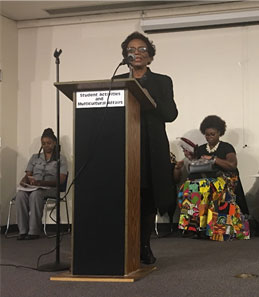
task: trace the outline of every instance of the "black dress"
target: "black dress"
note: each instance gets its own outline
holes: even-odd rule
[[[174,205],[173,197],[175,196],[172,175],[170,156],[169,142],[166,134],[165,123],[174,121],[178,114],[177,108],[174,100],[173,85],[171,78],[165,75],[151,72],[149,68],[142,78],[138,80],[142,87],[148,90],[149,93],[158,106],[152,110],[141,110],[141,190],[148,193],[148,196],[152,196],[152,199],[149,198],[150,205],[147,207],[154,212],[154,208],[159,210],[160,214],[163,214]],[[129,72],[115,77],[116,78],[125,78],[129,77]]]

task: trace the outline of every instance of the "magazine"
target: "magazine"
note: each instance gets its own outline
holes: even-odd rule
[[[182,149],[187,151],[191,153],[192,154],[196,153],[195,152],[195,148],[196,150],[197,145],[195,144],[190,140],[186,138],[182,137],[178,137],[178,139],[177,137],[178,143]]]

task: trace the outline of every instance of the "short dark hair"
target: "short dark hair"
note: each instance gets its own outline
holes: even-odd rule
[[[152,58],[155,56],[156,51],[155,46],[153,43],[153,41],[151,41],[145,36],[139,32],[136,31],[129,35],[128,35],[126,39],[122,42],[121,46],[122,50],[122,54],[125,59],[128,55],[127,48],[130,41],[134,39],[138,39],[143,41],[146,43],[148,51],[149,56]]]
[[[224,135],[226,130],[226,122],[219,117],[215,115],[210,115],[206,117],[205,117],[201,124],[200,125],[200,130],[203,135],[205,134],[205,130],[209,128],[212,128],[218,130],[220,134],[220,136]]]

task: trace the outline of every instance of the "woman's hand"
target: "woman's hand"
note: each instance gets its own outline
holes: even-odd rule
[[[31,173],[26,173],[26,174],[22,179],[20,182],[20,185],[24,187],[28,187],[26,186],[30,183],[29,178],[29,174]]]
[[[39,186],[41,185],[41,181],[37,180],[32,176],[28,176],[29,182],[30,185]]]
[[[21,186],[26,187],[27,187],[28,183],[26,183],[22,181],[20,183]]]
[[[208,155],[205,155],[201,156],[201,160],[202,159],[210,160],[213,159],[213,156]]]
[[[231,171],[236,169],[237,167],[237,161],[236,154],[234,153],[229,153],[226,155],[226,159],[222,159],[215,156],[203,155],[201,158],[209,160],[213,159],[215,164],[220,167],[224,169],[225,170],[231,170]]]
[[[180,181],[182,172],[182,169],[184,165],[184,160],[183,160],[176,162],[173,173],[174,182],[177,183]]]
[[[183,160],[176,162],[175,169],[178,169],[179,170],[180,168],[181,170],[184,164],[184,160]]]
[[[189,160],[193,160],[194,157],[193,153],[192,153],[189,151],[185,149],[183,149],[183,150],[185,157],[189,159]]]

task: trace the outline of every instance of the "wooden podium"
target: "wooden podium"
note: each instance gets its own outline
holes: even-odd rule
[[[155,108],[155,101],[146,93],[135,79],[116,79],[111,84],[111,80],[70,82],[55,83],[56,87],[70,99],[74,102],[74,185],[73,208],[72,245],[72,261],[71,266],[72,280],[90,277],[91,280],[101,278],[126,278],[140,271],[140,230],[139,226],[140,218],[140,108]],[[107,95],[110,91],[109,104],[107,108]]]

